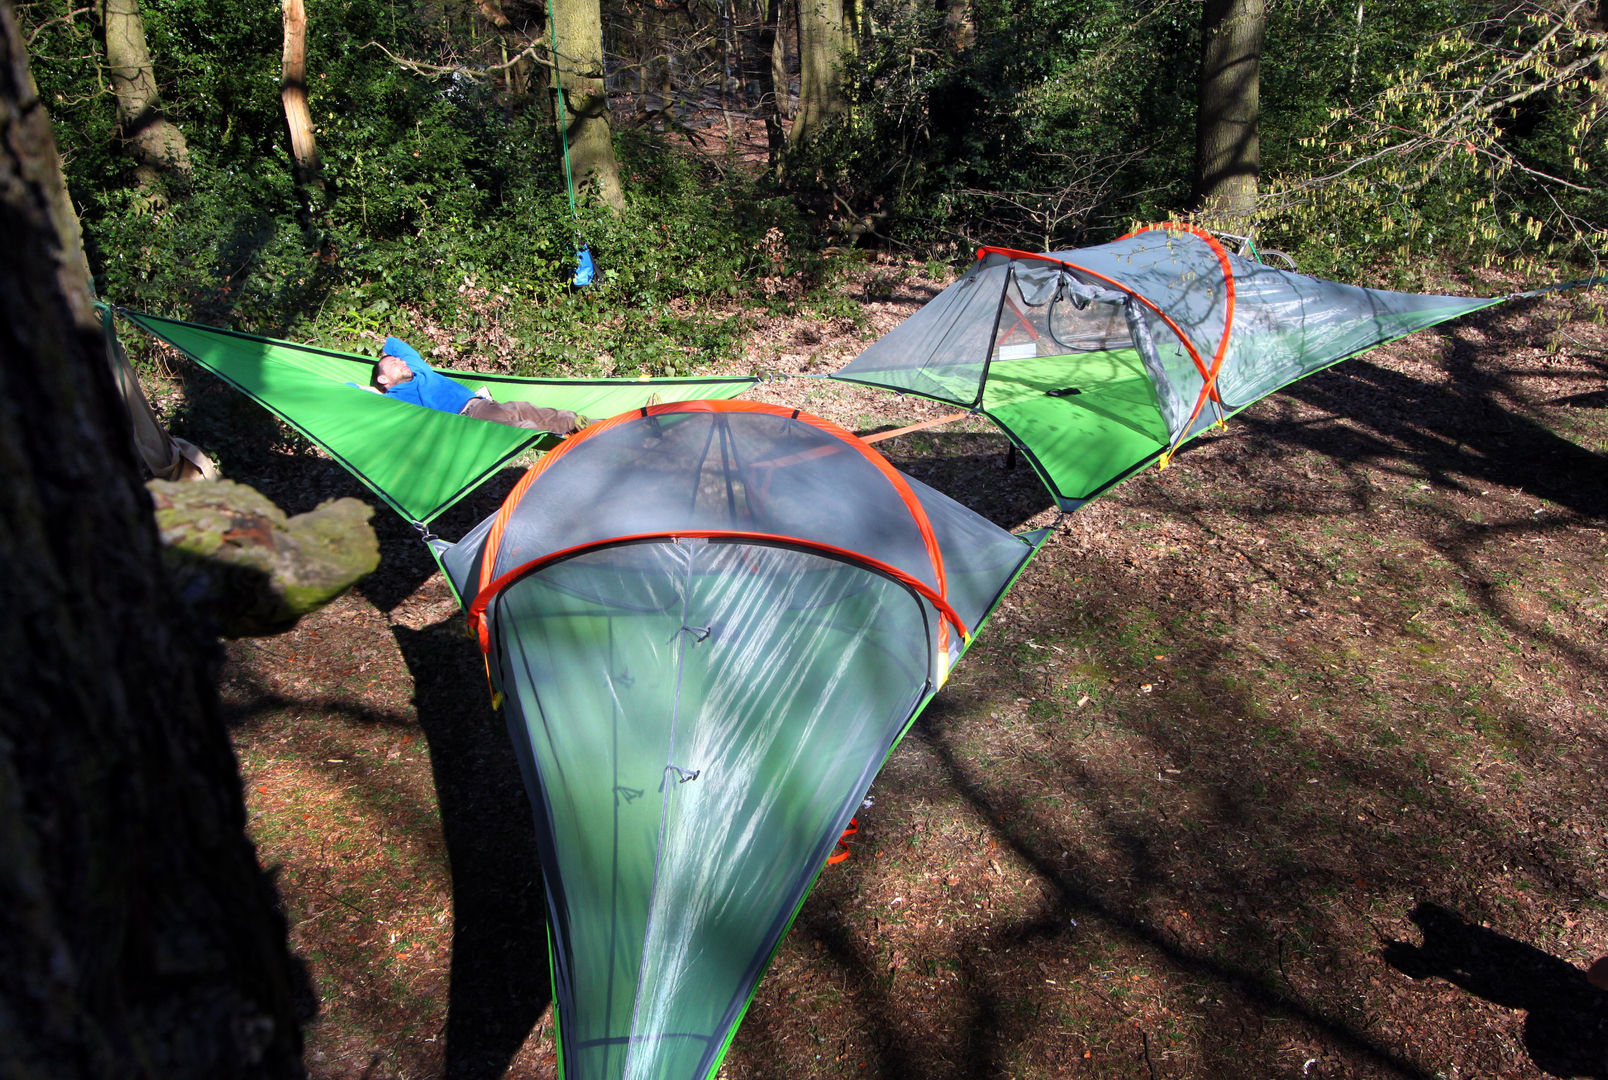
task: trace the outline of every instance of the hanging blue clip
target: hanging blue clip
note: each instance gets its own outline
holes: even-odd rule
[[[583,287],[591,284],[595,274],[595,267],[589,247],[583,246],[577,250],[577,267],[571,284],[576,287]]]

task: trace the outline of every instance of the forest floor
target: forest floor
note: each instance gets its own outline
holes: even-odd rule
[[[780,949],[721,1071],[730,1080],[841,1078],[1608,1077],[1608,996],[1587,985],[1582,969],[1608,946],[1608,334],[1578,298],[1503,305],[1401,341],[1296,384],[1066,519],[877,779],[847,862],[827,868]],[[223,687],[261,859],[273,872],[318,1005],[307,1031],[307,1068],[319,1080],[551,1078],[556,1070],[542,887],[518,768],[449,590],[410,528],[380,507],[381,570],[282,637],[230,643]],[[1054,523],[1049,496],[988,424],[972,419],[879,443],[895,464],[1010,529]],[[832,371],[938,290],[916,267],[871,264],[847,287],[867,303],[868,323],[765,322],[740,366],[801,374]],[[225,456],[227,470],[295,512],[362,489],[314,451],[279,449]],[[943,408],[823,380],[786,380],[759,391],[867,433],[939,414]],[[454,537],[497,503],[495,490],[439,528]],[[192,394],[234,395],[193,382]]]

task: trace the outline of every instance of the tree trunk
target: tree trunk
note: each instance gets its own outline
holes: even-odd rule
[[[604,77],[600,0],[554,0],[553,15],[558,55],[555,59],[562,93],[563,123],[576,184],[590,186],[604,203],[617,209],[625,208],[618,164],[614,153]]]
[[[761,19],[758,40],[757,74],[761,89],[760,110],[764,121],[767,138],[769,169],[778,176],[783,164],[786,141],[786,132],[783,124],[785,99],[789,91],[785,62],[785,38],[779,33],[784,5],[781,0],[759,0]]]
[[[848,39],[845,25],[843,0],[798,0],[798,27],[800,70],[800,90],[798,107],[790,134],[790,145],[800,146],[815,136],[827,122],[846,113],[849,108],[844,86],[844,67],[848,52]]]
[[[1197,132],[1195,199],[1207,219],[1245,232],[1256,206],[1259,169],[1259,67],[1265,31],[1265,0],[1205,0],[1202,19],[1203,37]]]
[[[945,31],[953,55],[962,55],[976,43],[976,22],[971,0],[948,0],[939,7],[944,13]]]
[[[306,67],[306,18],[303,0],[282,0],[283,38],[281,96],[290,136],[297,185],[311,188],[321,195],[323,188],[314,128],[308,102]]]
[[[796,54],[796,4],[790,0],[763,0],[774,8],[774,19],[776,43],[771,60],[772,77],[777,93],[776,103],[779,117],[790,121],[795,111],[790,72],[787,61],[789,53],[789,32],[791,28]],[[795,17],[790,28],[788,20],[789,13]]]
[[[306,984],[286,946],[286,926],[245,832],[245,805],[213,684],[216,646],[187,618],[166,578],[149,498],[127,453],[128,422],[104,361],[103,345],[78,259],[60,227],[64,199],[48,117],[34,93],[11,0],[0,0],[0,231],[7,254],[0,267],[0,456],[9,464],[0,495],[0,556],[7,568],[6,617],[0,625],[0,1017],[0,1075],[45,1078],[96,1076],[139,1078],[294,1077],[302,1074],[295,1004]]]
[[[108,67],[116,101],[120,132],[125,147],[135,161],[141,185],[154,181],[158,172],[186,178],[192,173],[187,144],[182,132],[163,115],[153,64],[138,9],[138,0],[97,0],[102,24]]]

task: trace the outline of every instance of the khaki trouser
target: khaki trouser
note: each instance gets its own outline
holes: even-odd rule
[[[568,435],[578,430],[577,415],[571,411],[540,407],[522,401],[498,402],[476,396],[462,408],[461,414],[469,417],[526,429],[546,431],[559,435]]]

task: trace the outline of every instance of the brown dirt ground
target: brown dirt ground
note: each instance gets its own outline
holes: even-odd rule
[[[1553,299],[1486,312],[1356,358],[1255,406],[1160,470],[1147,471],[1066,520],[877,780],[849,861],[828,869],[781,948],[721,1072],[727,1078],[1608,1077],[1608,996],[1587,986],[1583,966],[1608,950],[1608,878],[1603,874],[1608,683],[1608,334],[1580,300]],[[551,1077],[555,1072],[542,894],[517,768],[448,590],[408,528],[380,509],[383,567],[356,590],[279,638],[232,643],[224,685],[262,861],[273,869],[319,1005],[308,1032],[308,1071],[319,1079]],[[879,444],[895,463],[1011,529],[1055,521],[1047,495],[986,422],[969,420]],[[802,375],[833,370],[938,289],[915,268],[873,263],[861,273],[871,328],[768,321],[740,365]],[[359,489],[318,454],[276,442],[266,426],[262,451],[226,463],[292,512]],[[943,413],[944,407],[819,380],[787,379],[758,392],[870,432]],[[454,536],[495,505],[496,490],[440,528]]]

